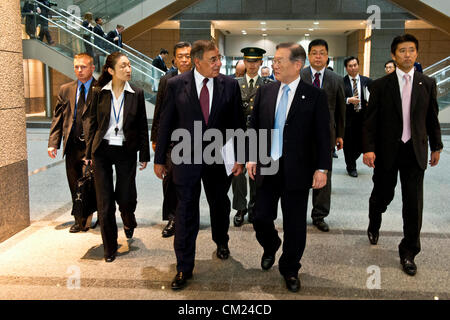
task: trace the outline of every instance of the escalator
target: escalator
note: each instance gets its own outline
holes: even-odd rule
[[[449,107],[450,107],[450,56],[430,66],[423,70],[424,74],[435,79],[437,86],[437,95],[440,112],[441,111]]]
[[[73,58],[76,54],[88,51],[92,48],[94,53],[95,59],[99,59],[100,65],[103,65],[106,56],[115,51],[119,51],[125,53],[129,59],[132,67],[132,78],[130,82],[144,90],[146,100],[154,104],[155,103],[159,80],[165,73],[152,65],[150,58],[145,59],[143,56],[129,50],[117,46],[87,29],[81,26],[82,21],[68,12],[64,10],[48,7],[37,1],[28,1],[35,6],[42,8],[41,13],[34,12],[34,30],[39,30],[42,26],[48,24],[48,28],[52,36],[53,43],[49,44],[36,39],[23,40],[23,46],[24,58],[29,59],[36,59],[41,61],[51,67],[72,78],[74,77],[73,70]],[[49,12],[44,14],[44,9]]]

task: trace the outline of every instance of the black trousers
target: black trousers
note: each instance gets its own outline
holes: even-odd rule
[[[281,158],[280,163],[280,169],[276,175],[265,177],[261,186],[257,188],[257,195],[255,209],[255,215],[253,225],[257,239],[266,254],[274,254],[280,239],[274,223],[277,217],[278,203],[280,199],[283,218],[283,229],[284,233],[282,254],[279,261],[279,270],[282,275],[287,276],[297,276],[301,266],[300,262],[306,245],[306,235],[307,227],[306,220],[309,189],[287,190],[283,180],[283,161]]]
[[[176,188],[173,182],[173,164],[171,160],[171,147],[167,154],[166,159],[166,163],[167,175],[163,179],[163,199],[162,214],[163,220],[170,220],[175,218],[175,214],[176,210],[177,202]]]
[[[311,214],[312,220],[318,220],[323,219],[329,215],[331,203],[332,174],[332,170],[328,170],[327,177],[327,182],[324,188],[318,189],[314,189],[312,193],[312,202],[313,206]],[[330,152],[331,164],[333,161],[332,155],[333,153],[333,149]]]
[[[231,176],[227,177],[224,165],[204,165],[201,177],[196,181],[188,185],[176,185],[176,190],[178,201],[176,210],[174,247],[177,260],[177,271],[180,272],[190,273],[194,270],[196,241],[199,229],[200,213],[199,203],[201,191],[201,181],[203,184],[210,211],[212,238],[217,245],[222,244],[227,244],[229,239],[228,232],[230,222],[229,215],[230,217],[231,203],[227,194],[231,184]]]
[[[412,141],[410,140],[405,144],[400,141],[400,149],[394,166],[389,169],[385,169],[375,163],[374,173],[372,178],[374,185],[369,202],[369,230],[376,231],[381,227],[382,215],[387,209],[387,207],[393,199],[397,180],[398,172],[400,175],[403,208],[402,206],[403,229],[404,236],[399,245],[399,254],[401,258],[408,258],[412,259],[421,251],[420,238],[420,234],[422,223],[423,199],[423,185],[424,171],[419,166],[414,153]]]
[[[85,40],[84,44],[86,51],[93,59],[94,57],[94,49],[90,43],[90,40],[91,36],[89,35],[83,35],[83,39]]]
[[[356,161],[360,156],[362,152],[362,112],[354,114],[352,118],[352,126],[346,127],[345,132],[344,141],[345,141],[343,149],[346,164],[346,168],[348,171],[353,170],[357,170]]]
[[[43,41],[44,37],[45,36],[49,44],[52,43],[52,39],[48,28],[48,25],[41,25],[39,35],[39,40],[42,41]]]
[[[72,139],[72,136],[69,136],[66,147],[65,161],[66,169],[66,173],[71,194],[73,202],[76,197],[77,182],[83,175],[84,169],[85,167],[83,159],[85,155],[85,151],[86,147],[84,142],[79,140]]]
[[[112,255],[117,251],[118,245],[117,241],[118,233],[115,214],[116,210],[115,202],[117,202],[124,226],[135,229],[137,225],[134,213],[137,205],[137,195],[135,179],[136,175],[137,157],[137,153],[127,153],[122,146],[110,146],[107,140],[103,140],[102,144],[95,152],[93,156],[95,185],[98,210],[98,216],[104,248],[105,257]],[[115,187],[113,181],[113,166],[115,167],[116,179]]]

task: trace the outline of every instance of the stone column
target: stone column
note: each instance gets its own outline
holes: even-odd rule
[[[30,225],[28,175],[26,133],[26,126],[23,71],[22,38],[21,40],[22,29],[19,0],[2,0],[0,4],[0,120],[0,242],[3,241]]]

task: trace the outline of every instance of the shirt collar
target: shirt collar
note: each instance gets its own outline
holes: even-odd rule
[[[402,80],[403,80],[403,76],[406,74],[408,74],[410,76],[411,80],[412,80],[414,73],[414,67],[407,73],[406,73],[399,68],[397,67],[396,69],[397,77]]]
[[[291,92],[295,92],[301,79],[300,74],[295,80],[288,84],[289,88],[290,88]],[[280,88],[282,89],[286,84],[282,82]]]
[[[318,70],[314,69],[311,65],[311,71],[314,76],[318,71],[322,77],[324,74],[325,67],[320,70]]]
[[[254,78],[251,78],[247,73],[245,76],[248,84],[249,82],[250,84],[250,80],[253,79],[254,84],[256,84],[257,81],[259,76],[258,73]]]
[[[207,77],[205,77],[199,73],[196,69],[195,67],[194,69],[194,74],[195,80],[197,84],[198,85],[203,84],[203,80]],[[214,78],[209,78],[207,79],[211,80]]]
[[[135,93],[135,91],[133,90],[128,82],[128,81],[125,82],[124,91],[127,91],[131,93]],[[110,90],[112,93],[112,80],[101,89],[103,90]]]
[[[356,76],[356,77],[353,78],[353,77],[349,75],[350,80],[354,79],[358,80],[356,81],[358,82],[360,78],[359,72]]]
[[[85,84],[84,82],[85,90],[86,94],[89,90],[93,80],[93,77],[91,77],[90,80],[88,80]],[[79,79],[78,81],[78,90],[80,90],[82,84],[83,84]]]

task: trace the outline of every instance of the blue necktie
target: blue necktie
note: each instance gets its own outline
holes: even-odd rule
[[[286,119],[287,108],[288,104],[288,94],[290,90],[289,86],[285,85],[283,88],[283,93],[281,98],[279,102],[275,117],[274,132],[273,132],[271,148],[271,155],[272,159],[276,161],[280,158],[282,154],[283,140],[283,132]]]

